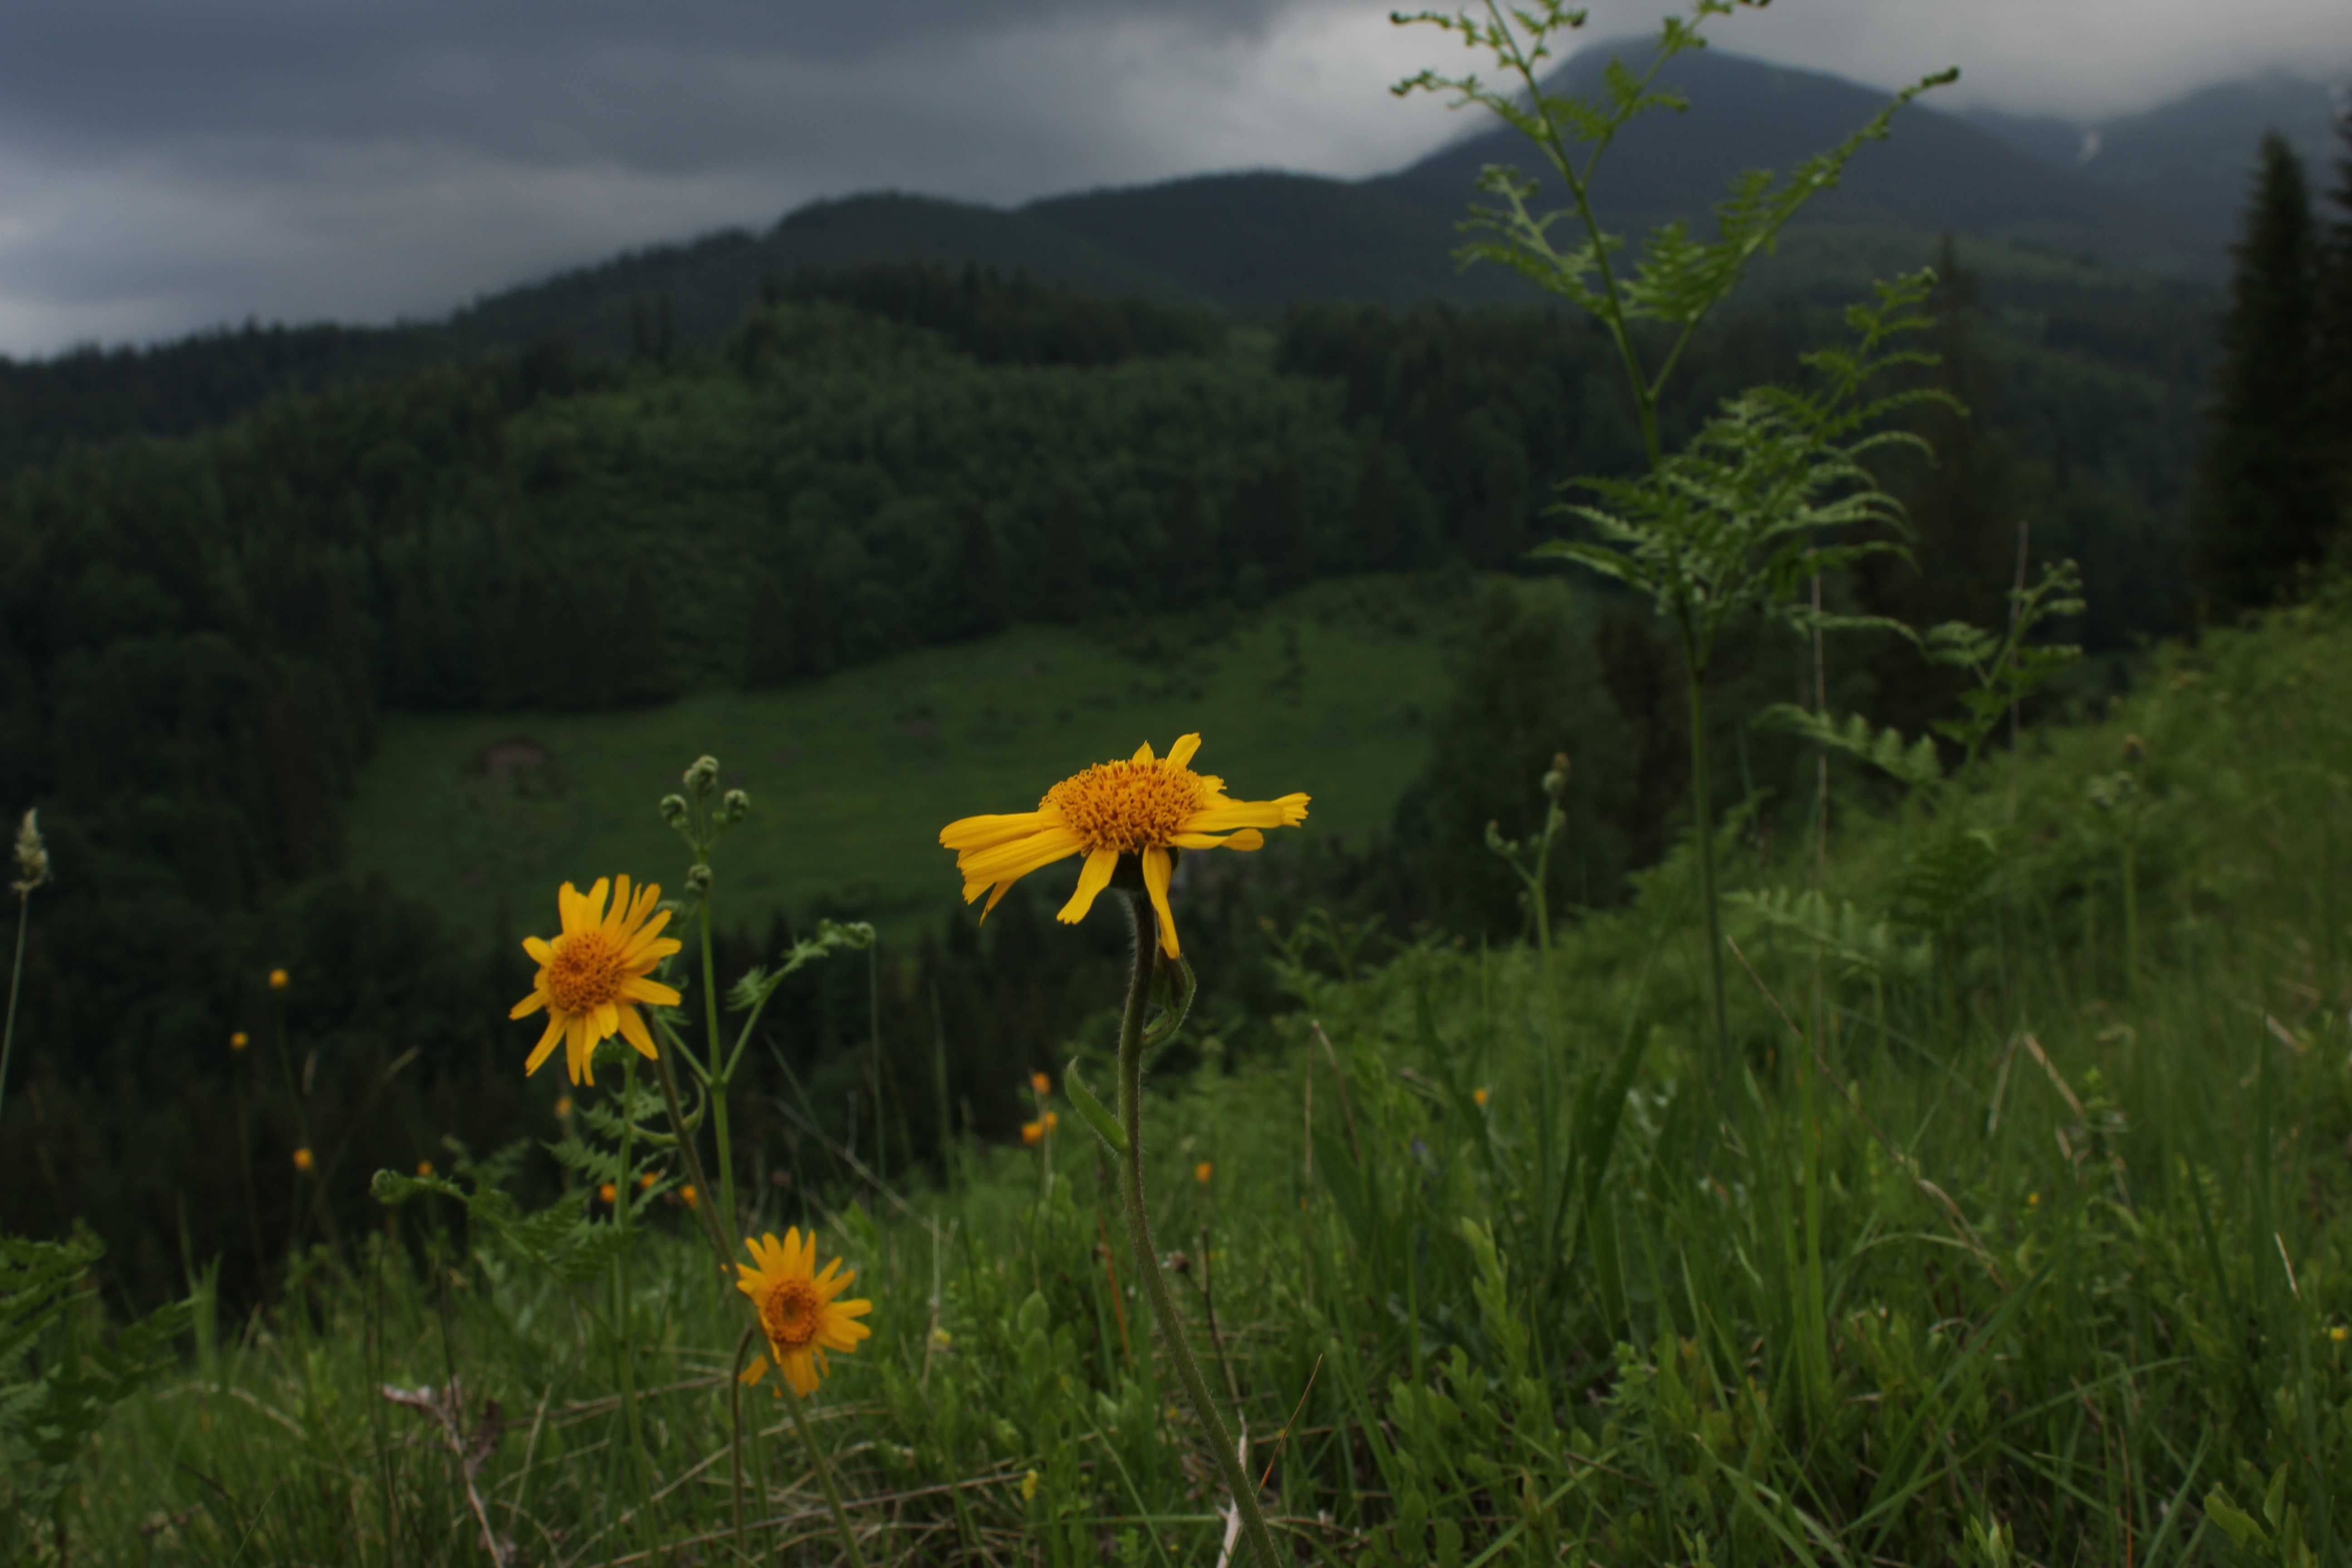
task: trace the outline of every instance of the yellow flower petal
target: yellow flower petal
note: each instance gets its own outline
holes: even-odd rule
[[[1172,861],[1167,848],[1152,846],[1143,849],[1141,859],[1144,881],[1157,916],[1162,951],[1171,959],[1180,956],[1178,935],[1167,896],[1172,870]]]
[[[544,993],[535,990],[512,1006],[509,1016],[510,1020],[519,1020],[537,1011],[547,1004]]]
[[[1064,923],[1075,923],[1085,916],[1099,893],[1108,887],[1118,863],[1119,856],[1116,849],[1107,847],[1095,850],[1087,858],[1075,892],[1055,918]]]

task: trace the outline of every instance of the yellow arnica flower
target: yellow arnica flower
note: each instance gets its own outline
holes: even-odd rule
[[[1032,812],[961,818],[941,830],[940,844],[957,852],[967,903],[989,893],[982,919],[1020,877],[1077,854],[1087,857],[1076,891],[1056,918],[1067,924],[1082,919],[1127,857],[1139,859],[1142,882],[1157,913],[1161,947],[1170,957],[1180,956],[1179,940],[1168,900],[1173,849],[1259,849],[1265,828],[1296,826],[1307,817],[1309,795],[1295,793],[1272,801],[1236,801],[1225,795],[1223,779],[1193,772],[1188,765],[1202,742],[1198,733],[1181,736],[1165,758],[1156,758],[1148,741],[1127,761],[1097,764],[1054,785]]]
[[[614,884],[601,877],[584,897],[567,881],[558,894],[562,931],[551,941],[527,937],[522,946],[540,966],[532,993],[512,1007],[509,1016],[518,1020],[544,1007],[551,1016],[545,1032],[526,1062],[526,1074],[536,1072],[561,1041],[565,1045],[571,1081],[593,1084],[591,1058],[594,1047],[617,1032],[646,1058],[656,1058],[656,1048],[637,1005],[676,1005],[682,1000],[678,991],[646,977],[661,960],[680,949],[678,941],[659,937],[669,918],[667,911],[655,912],[660,888],[649,884],[633,890],[625,874]]]
[[[815,1239],[792,1227],[782,1243],[771,1233],[745,1244],[757,1266],[739,1264],[738,1288],[755,1303],[771,1356],[754,1360],[740,1376],[745,1384],[757,1384],[772,1360],[797,1395],[814,1394],[827,1367],[827,1352],[850,1353],[872,1331],[855,1320],[871,1311],[869,1300],[839,1300],[835,1298],[856,1278],[854,1270],[845,1272],[837,1257],[819,1274],[814,1270]]]
[[[688,1208],[698,1207],[698,1194],[696,1187],[692,1183],[681,1184],[677,1192],[678,1199]]]
[[[1479,1087],[1473,1089],[1473,1097],[1475,1104],[1482,1109],[1487,1105],[1489,1098],[1489,1090],[1484,1087]]]
[[[1024,1146],[1035,1146],[1043,1142],[1045,1136],[1045,1129],[1041,1121],[1032,1121],[1024,1123],[1021,1128],[1021,1138]]]
[[[282,992],[288,989],[290,984],[290,975],[285,968],[273,968],[268,975],[268,988],[275,992]]]
[[[1046,1073],[1040,1071],[1033,1074],[1030,1081],[1034,1092],[1040,1096],[1051,1095],[1051,1079]]]
[[[429,1177],[435,1173],[435,1167],[432,1162],[428,1160],[418,1162],[416,1168],[416,1174],[420,1177]]]
[[[240,1052],[247,1048],[250,1039],[245,1031],[236,1031],[229,1037],[229,1045],[233,1052]]]
[[[1213,1179],[1213,1163],[1204,1161],[1198,1163],[1195,1168],[1194,1174],[1196,1182],[1202,1186],[1208,1186]]]
[[[614,1205],[617,1194],[616,1184],[607,1182],[601,1184],[598,1189],[598,1198],[607,1205]]]
[[[298,1172],[308,1173],[313,1170],[315,1163],[312,1151],[307,1147],[299,1147],[293,1152],[292,1161]]]

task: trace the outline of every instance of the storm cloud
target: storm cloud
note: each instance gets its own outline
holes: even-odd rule
[[[1434,28],[1391,26],[1388,5],[1346,0],[856,0],[823,5],[716,0],[602,5],[590,0],[14,0],[0,15],[0,353],[46,353],[77,342],[148,340],[245,318],[367,321],[441,313],[478,294],[635,246],[733,226],[764,226],[809,199],[890,187],[995,203],[1223,168],[1275,166],[1353,178],[1395,167],[1476,124],[1426,96],[1398,102],[1386,87],[1425,64],[1450,72],[1479,64]],[[2089,120],[2149,106],[2206,83],[2269,69],[2352,66],[2352,6],[2342,0],[2248,0],[2227,8],[2136,0],[1785,0],[1710,26],[1719,47],[1890,87],[1949,64],[1965,75],[1940,100]],[[1666,5],[1600,3],[1590,37],[1652,28]]]

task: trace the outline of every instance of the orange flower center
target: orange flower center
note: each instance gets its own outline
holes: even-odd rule
[[[625,976],[621,948],[598,930],[563,936],[554,944],[551,962],[546,967],[543,986],[555,1009],[569,1015],[585,1015],[604,1005],[620,1001],[620,987]]]
[[[764,1333],[773,1346],[794,1351],[807,1346],[815,1336],[822,1304],[811,1279],[790,1277],[772,1285],[761,1304],[761,1317]]]
[[[1160,759],[1147,763],[1121,761],[1097,764],[1055,785],[1041,801],[1040,809],[1056,811],[1067,826],[1081,836],[1088,852],[1107,848],[1131,855],[1150,845],[1167,845],[1181,829],[1183,822],[1201,807],[1208,792],[1204,779],[1191,770]]]

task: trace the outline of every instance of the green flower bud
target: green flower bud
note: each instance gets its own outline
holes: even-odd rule
[[[1551,767],[1541,778],[1541,789],[1556,804],[1563,795],[1568,784],[1570,770],[1570,761],[1566,752],[1555,752]]]
[[[719,764],[713,756],[704,755],[697,760],[686,772],[683,777],[684,783],[689,792],[698,797],[708,796],[716,787]]]
[[[658,808],[665,820],[674,827],[681,825],[686,821],[689,809],[688,801],[681,795],[672,794],[662,797]]]
[[[685,880],[688,890],[698,897],[707,895],[712,884],[713,879],[712,869],[708,864],[698,863],[688,868]]]
[[[721,813],[722,820],[730,825],[743,819],[751,808],[749,795],[741,789],[730,789],[722,795]]]
[[[22,897],[49,880],[50,867],[43,838],[37,827],[37,810],[26,810],[15,841],[14,853],[20,878],[12,884],[13,889]]]

